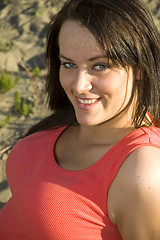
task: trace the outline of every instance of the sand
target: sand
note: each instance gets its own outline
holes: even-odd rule
[[[17,142],[19,137],[23,135],[27,130],[31,126],[49,114],[49,110],[46,110],[46,97],[43,91],[44,82],[46,74],[45,55],[45,42],[48,26],[50,19],[61,7],[65,0],[20,0],[1,0],[0,5],[0,73],[5,70],[9,71],[14,80],[18,75],[21,79],[11,90],[6,93],[0,93],[0,121],[6,118],[10,113],[11,117],[10,123],[5,127],[0,129],[0,208],[3,207],[11,195],[6,178],[5,169],[6,160],[11,147]],[[34,105],[28,117],[15,113],[15,104],[14,100],[16,91],[20,96],[26,99]],[[160,31],[160,4],[159,0],[145,0],[153,16],[155,22]],[[39,71],[39,76],[34,76],[32,72],[37,66]]]

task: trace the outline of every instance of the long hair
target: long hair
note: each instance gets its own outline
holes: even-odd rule
[[[154,118],[159,119],[160,115],[160,63],[159,59],[160,55],[160,39],[158,31],[148,10],[144,3],[140,0],[72,0],[68,0],[57,14],[51,21],[48,33],[47,40],[46,58],[48,67],[48,73],[45,87],[48,98],[48,103],[49,107],[54,113],[30,129],[28,134],[38,131],[54,127],[61,126],[72,123],[76,121],[74,110],[63,89],[60,83],[59,78],[60,61],[59,58],[59,45],[58,40],[60,31],[63,24],[66,20],[71,20],[79,22],[87,28],[93,35],[102,48],[106,51],[106,56],[112,61],[114,65],[126,68],[129,66],[133,68],[134,72],[134,84],[132,98],[136,92],[136,104],[134,112],[133,121],[135,128],[141,127],[143,121],[148,110]],[[140,71],[140,79],[136,80],[136,72]]]

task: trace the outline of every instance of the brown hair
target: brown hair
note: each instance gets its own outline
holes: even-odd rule
[[[141,74],[140,81],[135,80],[133,92],[137,91],[137,102],[133,120],[135,127],[140,127],[145,117],[147,111],[149,110],[153,117],[159,119],[160,107],[160,83],[159,79],[160,69],[160,63],[159,59],[160,53],[160,40],[158,32],[150,14],[145,5],[141,0],[85,0],[69,0],[64,5],[57,15],[53,17],[51,21],[47,39],[47,49],[46,56],[48,67],[48,75],[46,81],[46,91],[48,95],[48,102],[50,109],[54,111],[52,115],[35,126],[27,134],[37,131],[45,129],[68,124],[76,122],[76,120],[73,108],[62,87],[59,80],[59,73],[60,65],[58,39],[61,27],[66,20],[72,20],[80,22],[92,33],[101,47],[105,50],[108,57],[116,65],[120,65],[123,67],[131,66],[134,70],[135,76],[137,69]]]

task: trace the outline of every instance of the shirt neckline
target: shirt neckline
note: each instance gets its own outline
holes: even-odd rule
[[[114,145],[97,161],[91,165],[83,169],[79,170],[70,170],[63,168],[57,163],[54,153],[54,147],[57,140],[62,133],[66,130],[68,126],[64,126],[66,127],[59,128],[57,132],[56,137],[54,134],[54,139],[52,139],[52,140],[49,147],[50,157],[51,160],[54,165],[57,169],[57,170],[66,174],[80,174],[93,169],[104,161],[104,159],[105,159],[111,155],[113,151],[121,145],[127,138],[132,138],[130,137],[135,136],[135,133],[140,133],[141,132],[146,133],[145,129],[152,128],[150,127],[142,127],[134,130],[126,135]],[[137,134],[136,135],[137,138]]]

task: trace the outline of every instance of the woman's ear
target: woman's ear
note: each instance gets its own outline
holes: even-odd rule
[[[142,72],[139,68],[137,69],[136,70],[136,80],[141,80],[142,78]]]

